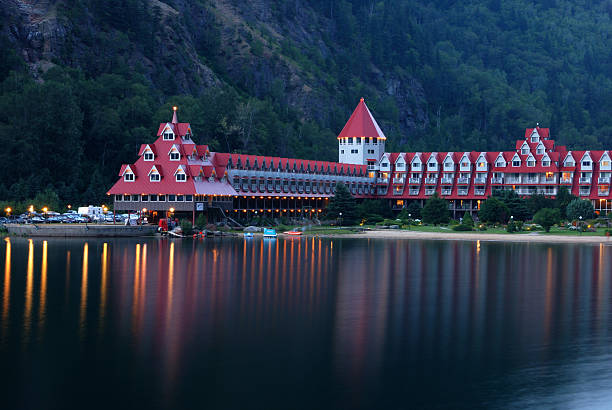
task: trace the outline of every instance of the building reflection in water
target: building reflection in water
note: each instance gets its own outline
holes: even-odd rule
[[[188,367],[195,351],[246,349],[250,346],[263,346],[278,337],[288,347],[302,346],[296,357],[313,347],[330,350],[334,378],[346,387],[348,403],[365,401],[368,392],[387,381],[384,370],[399,362],[412,364],[415,372],[422,371],[427,358],[436,357],[455,364],[465,357],[474,365],[501,360],[523,363],[550,358],[557,343],[579,333],[597,343],[606,341],[611,305],[610,254],[608,246],[528,244],[480,242],[333,240],[312,237],[271,240],[225,240],[177,241],[164,239],[64,242],[5,239],[1,319],[3,340],[18,332],[9,332],[9,324],[19,324],[25,343],[35,328],[48,339],[51,333],[50,320],[77,317],[79,343],[105,342],[118,338],[144,357],[162,357],[159,376],[168,397],[173,395],[183,368]],[[70,287],[71,255],[82,253],[80,285]],[[501,353],[500,346],[512,344],[514,349]],[[53,305],[53,301],[66,301],[62,308]],[[35,307],[34,292],[41,290]],[[74,315],[65,314],[65,309],[75,309]]]

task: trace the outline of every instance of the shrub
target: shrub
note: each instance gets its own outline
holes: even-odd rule
[[[590,218],[593,216],[593,207],[590,201],[588,200],[575,199],[570,202],[567,206],[566,212],[568,219],[573,220],[579,220],[581,216],[583,221]]]
[[[545,208],[541,208],[534,216],[533,221],[537,224],[542,226],[546,232],[549,232],[551,227],[559,222],[560,218],[560,213],[559,209]]]
[[[184,219],[180,221],[180,225],[183,235],[191,235],[193,232],[193,228],[192,223],[188,220]]]
[[[472,227],[463,224],[459,224],[452,227],[451,229],[455,231],[472,231]]]
[[[200,229],[202,229],[206,227],[207,223],[207,219],[205,215],[204,214],[200,214],[196,219],[196,223],[195,226]]]
[[[449,214],[448,205],[446,201],[438,196],[435,192],[426,202],[421,212],[424,222],[431,223],[435,225],[444,223],[448,223],[449,219],[450,219]]]

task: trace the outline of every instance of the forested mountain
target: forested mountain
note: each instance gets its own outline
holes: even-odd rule
[[[209,143],[214,150],[327,159],[337,158],[335,137],[362,95],[389,138],[390,150],[507,150],[528,126],[549,126],[557,140],[573,148],[612,148],[612,0],[411,0],[71,0],[0,0],[0,198],[24,199],[49,186],[63,198],[98,203],[117,174],[121,162],[133,162],[140,142],[153,141],[157,123],[169,120],[171,105],[180,105],[179,118],[192,123],[198,143]]]

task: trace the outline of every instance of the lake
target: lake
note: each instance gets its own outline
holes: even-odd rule
[[[612,247],[604,245],[505,243],[496,242],[295,238],[273,240],[226,238],[198,240],[144,239],[91,240],[33,240],[4,237],[0,242],[0,362],[2,366],[1,401],[4,409],[130,408],[285,409],[438,408],[609,408],[612,398]]]

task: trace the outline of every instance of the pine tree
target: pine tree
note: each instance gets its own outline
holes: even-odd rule
[[[422,217],[424,222],[431,223],[435,225],[444,223],[448,223],[449,219],[449,212],[447,202],[441,198],[436,193],[428,199],[425,204],[421,212]]]
[[[336,186],[335,196],[330,199],[326,212],[328,217],[332,219],[336,219],[341,218],[344,225],[351,225],[357,223],[357,206],[355,200],[346,186],[339,182]]]

